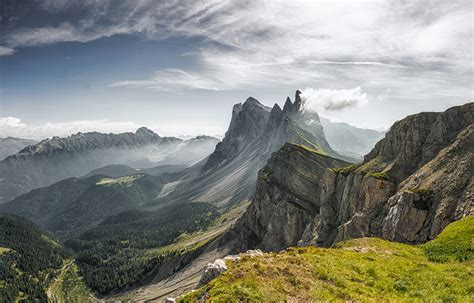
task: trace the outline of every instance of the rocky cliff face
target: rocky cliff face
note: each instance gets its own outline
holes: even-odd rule
[[[233,108],[232,118],[224,139],[216,147],[215,151],[205,160],[186,171],[176,183],[175,187],[164,199],[171,199],[193,201],[212,202],[219,205],[228,205],[250,198],[255,188],[258,170],[263,167],[273,152],[279,149],[287,142],[304,144],[327,154],[337,156],[336,152],[331,149],[324,136],[322,129],[316,128],[310,129],[303,123],[298,122],[304,114],[299,110],[300,99],[298,90],[294,102],[288,99],[283,110],[276,104],[272,109],[261,104],[255,99],[250,97],[242,104],[236,104]]]
[[[274,153],[264,168],[259,171],[255,196],[252,203],[236,225],[234,237],[237,237],[237,250],[244,250],[248,248],[261,248],[268,250],[277,251],[291,246],[295,246],[302,237],[307,226],[319,212],[321,191],[324,185],[321,177],[328,168],[348,165],[348,163],[322,154],[306,146],[287,143],[281,149]]]
[[[28,146],[16,154],[0,161],[0,200],[9,200],[32,189],[49,185],[60,180],[71,177],[77,177],[85,174],[94,169],[111,164],[128,164],[137,168],[145,168],[155,166],[161,163],[174,164],[180,164],[191,159],[193,162],[186,162],[188,165],[205,157],[210,154],[218,140],[214,138],[198,138],[184,141],[180,139],[169,137],[161,137],[145,127],[139,129],[134,133],[112,134],[104,134],[95,132],[87,133],[80,133],[64,138],[55,137],[43,141],[35,145]]]
[[[279,250],[295,244],[329,246],[336,242],[358,237],[371,236],[407,243],[422,243],[434,238],[447,224],[474,213],[474,187],[473,183],[474,159],[474,102],[465,105],[451,108],[442,113],[422,113],[408,117],[394,124],[386,135],[365,158],[362,163],[341,168],[344,162],[314,153],[308,153],[294,146],[286,145],[272,157],[265,168],[260,171],[255,199],[231,233],[231,237],[238,239],[237,251],[256,247],[268,250]]]
[[[376,236],[389,240],[410,243],[421,243],[433,239],[448,224],[474,212],[473,180],[474,162],[474,124],[474,102],[465,105],[451,108],[442,113],[422,113],[408,117],[394,124],[385,136],[366,157],[362,165],[345,170],[328,170],[324,178],[326,185],[321,196],[321,210],[313,240],[309,242],[321,245],[327,245],[353,237]]]

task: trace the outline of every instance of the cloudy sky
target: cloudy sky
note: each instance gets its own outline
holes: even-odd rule
[[[232,105],[252,96],[269,105],[276,103],[283,104],[287,95],[293,96],[296,89],[301,89],[307,99],[307,108],[333,120],[344,121],[360,127],[387,128],[396,120],[420,111],[439,111],[474,99],[473,74],[473,5],[471,0],[393,1],[279,1],[275,0],[231,1],[172,1],[54,0],[32,1],[3,0],[0,9],[0,137],[11,135],[36,138],[93,130],[109,132],[130,131],[144,124],[164,135],[223,134],[228,125]]]

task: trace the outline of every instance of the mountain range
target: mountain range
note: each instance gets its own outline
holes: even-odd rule
[[[218,140],[212,137],[202,136],[187,140],[183,140],[171,137],[162,137],[147,128],[142,127],[134,133],[112,134],[104,134],[95,132],[87,133],[80,133],[64,138],[55,137],[44,140],[35,145],[27,146],[17,153],[0,161],[0,192],[2,201],[7,201],[34,188],[50,185],[65,178],[82,176],[95,169],[111,164],[123,164],[138,168],[151,168],[161,164],[174,165],[191,165],[210,154]]]
[[[358,128],[343,122],[335,122],[320,116],[320,120],[324,130],[327,140],[332,147],[341,154],[361,160],[362,160],[364,155],[368,153],[378,141],[384,137],[385,132],[371,129]]]
[[[372,246],[378,243],[363,237],[373,237],[411,244],[420,244],[434,239],[451,223],[474,215],[473,180],[472,175],[474,159],[472,133],[474,125],[474,103],[468,103],[462,106],[453,107],[441,113],[419,113],[396,122],[361,162],[353,164],[303,143],[287,143],[271,155],[265,166],[259,170],[252,202],[232,227],[213,241],[206,243],[200,256],[177,274],[146,287],[134,297],[140,300],[163,300],[166,296],[182,294],[199,286],[203,287],[193,295],[211,300],[221,298],[206,292],[220,284],[229,285],[228,277],[232,281],[242,281],[232,272],[203,286],[195,276],[200,270],[217,274],[223,270],[212,261],[230,254],[238,254],[254,249],[266,251],[283,252],[293,246],[333,246],[353,238],[362,238],[360,242],[347,244],[348,249],[364,252],[379,249]],[[252,263],[253,268],[244,274],[256,279],[267,279],[259,269],[259,263]],[[237,292],[239,300],[251,300],[252,292]],[[229,256],[227,260],[236,260],[235,266],[242,264],[237,256]],[[309,252],[305,249],[306,258],[318,257],[308,248]],[[235,287],[247,288],[252,286],[244,282]],[[465,234],[467,243],[472,240],[472,235]],[[285,270],[290,271],[294,268],[284,263]],[[267,293],[281,291],[270,287]],[[330,267],[336,273],[341,267]],[[304,281],[312,277],[300,276]],[[462,286],[462,279],[455,282]],[[249,257],[241,257],[243,263]],[[464,271],[467,264],[460,265]]]

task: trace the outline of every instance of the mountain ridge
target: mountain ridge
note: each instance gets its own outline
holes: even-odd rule
[[[3,200],[9,200],[18,195],[38,187],[50,185],[57,181],[70,177],[78,177],[85,174],[94,169],[110,164],[127,164],[141,168],[147,168],[159,165],[160,163],[171,164],[191,164],[205,157],[211,153],[218,140],[214,138],[202,136],[193,139],[183,140],[171,137],[162,137],[147,128],[141,127],[135,133],[109,134],[104,134],[96,132],[74,134],[64,138],[56,137],[44,140],[35,145],[31,145],[24,148],[16,154],[8,157],[0,162],[0,190]]]
[[[0,139],[0,161],[18,152],[28,145],[32,145],[38,143],[38,141],[30,139],[17,138],[9,136],[11,137],[1,138]]]

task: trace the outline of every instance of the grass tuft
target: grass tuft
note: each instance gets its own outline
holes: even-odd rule
[[[349,175],[350,173],[354,171],[358,168],[359,168],[361,164],[359,163],[357,164],[351,164],[351,165],[339,168],[331,168],[330,170],[335,173],[337,174],[341,174],[345,176]]]
[[[372,172],[368,174],[368,176],[373,177],[377,179],[386,181],[390,180],[390,179],[389,175],[385,172]]]

